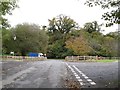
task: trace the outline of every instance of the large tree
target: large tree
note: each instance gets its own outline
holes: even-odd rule
[[[60,15],[56,17],[50,20],[49,19],[49,24],[48,29],[51,34],[51,35],[55,36],[52,38],[56,38],[57,40],[65,37],[66,35],[67,34],[73,29],[77,27],[77,24],[74,20],[67,16],[63,15]]]
[[[120,24],[120,0],[87,0],[85,4],[87,4],[89,7],[98,6],[98,5],[101,6],[102,9],[104,9],[108,8],[110,11],[103,14],[102,17],[103,19],[107,21],[106,25],[107,27],[112,25],[115,24]]]
[[[2,32],[6,32],[5,31],[8,33],[4,34],[3,35],[3,48],[5,52],[6,53],[10,53],[10,51],[13,51],[19,55],[21,54],[22,55],[26,55],[30,52],[40,52],[44,53],[48,52],[46,51],[47,49],[48,37],[45,31],[44,30],[40,30],[40,27],[34,24],[28,24],[24,23],[26,24],[20,24],[16,26],[16,27],[11,30],[6,30]]]
[[[77,27],[77,24],[74,20],[67,16],[63,15],[59,15],[59,16],[52,18],[54,19],[49,20],[48,32],[49,36],[49,46],[47,55],[52,58],[64,58],[66,56],[71,54],[72,52],[72,51],[67,49],[66,47],[65,49],[65,43],[67,36],[71,31]]]
[[[69,33],[72,28],[75,28],[77,23],[72,19],[70,17],[63,15],[59,15],[58,17],[54,18],[51,20],[49,20],[49,30],[53,32],[57,31],[63,34],[68,33]]]

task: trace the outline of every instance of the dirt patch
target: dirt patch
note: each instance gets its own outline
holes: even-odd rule
[[[75,77],[69,69],[67,67],[67,74],[65,79],[64,77],[64,88],[68,88],[70,90],[74,90],[79,89],[80,90],[80,88],[81,88],[79,83]]]
[[[73,80],[66,79],[65,82],[65,88],[72,88],[72,89],[73,90],[73,88],[77,89],[79,88],[79,90],[80,90],[80,86],[78,82]]]

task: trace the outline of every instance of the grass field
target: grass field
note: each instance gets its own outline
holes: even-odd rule
[[[85,60],[85,62],[101,62],[105,63],[110,62],[118,62],[120,60],[114,59],[102,59],[100,60]],[[83,59],[82,61],[84,61]]]
[[[105,59],[101,60],[94,60],[97,62],[117,62],[119,60],[113,59]]]
[[[66,61],[73,62],[101,62],[105,63],[110,62],[118,62],[118,60],[116,59],[104,59],[102,60],[79,60],[81,61],[75,60],[68,60]]]

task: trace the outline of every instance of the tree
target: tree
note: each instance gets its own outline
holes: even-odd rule
[[[58,31],[63,34],[68,33],[69,33],[71,29],[76,27],[77,23],[72,19],[67,16],[61,15],[57,16],[59,17],[54,18],[51,20],[49,20],[49,30],[53,32]]]
[[[65,47],[65,42],[62,40],[57,40],[56,42],[51,45],[49,45],[48,52],[47,54],[48,58],[64,58],[69,55],[73,55],[73,51],[66,48]]]
[[[35,52],[40,53],[38,52],[46,53],[47,51],[48,37],[45,31],[44,30],[40,30],[40,27],[34,24],[30,24],[24,23],[26,24],[20,24],[16,26],[16,27],[11,30],[9,30],[10,34],[8,32],[8,36],[7,34],[3,35],[3,48],[4,46],[7,50],[6,54],[7,53],[10,53],[10,51],[14,51],[17,54],[18,53],[24,56],[25,55],[26,55],[30,52]],[[16,37],[16,39],[13,38]]]
[[[95,4],[95,6],[100,5],[102,9],[106,9],[107,8],[112,10],[109,12],[107,12],[102,15],[102,19],[103,19],[107,21],[106,26],[109,27],[107,26],[112,26],[114,24],[120,24],[120,0],[87,0],[85,4],[86,4],[90,7],[93,7]]]
[[[54,18],[51,20],[49,20],[49,25],[48,29],[51,34],[52,32],[52,35],[56,35],[53,37],[57,39],[57,40],[65,37],[67,33],[69,33],[72,29],[77,27],[77,24],[74,20],[67,16],[61,15],[57,16],[59,17]]]
[[[118,43],[116,39],[115,41],[115,38],[109,36],[105,36],[103,42],[102,47],[103,45],[103,49],[105,53],[105,56],[113,57],[111,56],[117,56],[118,51],[117,53],[118,49]]]
[[[70,39],[66,41],[66,48],[73,50],[75,55],[88,55],[92,49],[89,45],[87,41],[83,36],[78,36],[80,37],[70,38]]]
[[[2,54],[2,30],[0,30],[0,54]]]
[[[1,30],[2,32],[2,53],[4,54],[8,54],[12,51],[10,50],[14,50],[15,46],[14,48],[15,43],[14,45],[12,41],[13,37],[12,39],[12,34],[10,30],[6,29],[5,30]],[[12,46],[12,47],[11,48],[11,46]]]
[[[0,27],[4,29],[10,26],[8,23],[7,19],[3,17],[7,14],[11,15],[12,14],[12,10],[14,10],[17,6],[18,8],[17,1],[18,0],[12,0],[8,1],[6,0],[6,3],[5,0],[1,0],[0,3],[0,19],[1,23],[0,21]]]
[[[119,33],[118,31],[114,32],[111,32],[105,35],[111,37],[117,40],[120,38]]]
[[[94,31],[100,32],[101,30],[101,28],[102,24],[99,25],[97,22],[98,21],[95,21],[91,22],[85,23],[84,27],[85,31],[90,32],[88,33],[96,32]]]
[[[63,58],[68,55],[72,55],[73,52],[65,47],[65,42],[68,35],[71,31],[77,27],[77,24],[74,20],[67,16],[61,15],[57,16],[57,17],[50,20],[49,21],[48,31],[49,39],[49,46],[47,55],[51,58]]]
[[[105,48],[106,52],[109,52],[107,54],[110,56],[118,56],[119,52],[118,50],[119,48],[120,37],[118,33],[119,32],[111,32],[109,33],[104,36],[103,45],[106,49]]]

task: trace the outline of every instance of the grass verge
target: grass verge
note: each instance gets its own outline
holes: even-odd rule
[[[105,59],[101,60],[95,60],[98,62],[117,62],[119,60],[109,59]]]
[[[118,60],[114,59],[104,59],[102,60],[80,60],[82,61],[78,60],[80,61],[76,60],[68,60],[66,61],[73,62],[101,62],[105,63],[110,62],[118,62]]]

